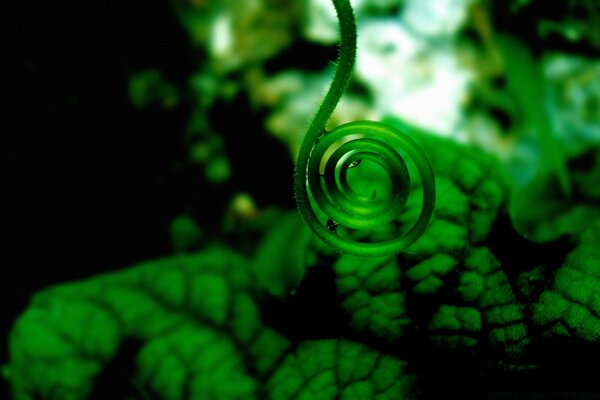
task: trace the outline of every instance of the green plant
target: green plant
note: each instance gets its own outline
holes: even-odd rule
[[[352,8],[348,0],[333,0],[338,15],[341,35],[340,52],[336,73],[327,95],[307,131],[298,155],[295,176],[295,193],[298,206],[303,217],[310,228],[319,238],[336,249],[359,256],[382,256],[400,252],[412,244],[425,230],[432,215],[435,203],[435,185],[433,172],[427,156],[413,139],[403,132],[383,123],[368,121],[357,121],[340,126],[329,132],[324,128],[346,88],[354,65],[356,50],[356,27]],[[419,207],[420,211],[410,227],[406,227],[406,221],[400,222],[402,213],[407,203],[409,207]],[[421,202],[409,201],[411,191],[419,191],[423,194]],[[417,174],[420,182],[412,182]]]
[[[531,254],[498,260],[493,235],[515,247],[516,241],[493,225],[501,209],[505,207],[509,188],[497,162],[480,152],[438,138],[418,136],[430,156],[441,193],[432,222],[408,252],[393,256],[364,259],[345,254],[334,258],[318,253],[308,273],[310,244],[297,238],[303,221],[294,212],[270,228],[251,261],[230,248],[206,248],[196,254],[180,254],[78,282],[56,285],[35,295],[27,309],[15,323],[10,338],[10,362],[2,368],[4,377],[10,381],[15,399],[52,399],[127,398],[176,400],[210,398],[327,399],[438,399],[444,396],[477,399],[487,398],[489,390],[509,391],[514,381],[534,382],[527,388],[546,387],[549,375],[561,374],[552,384],[570,386],[578,375],[584,391],[595,388],[594,369],[585,366],[595,359],[600,329],[600,304],[595,293],[600,273],[600,222],[596,222],[579,237],[576,248],[559,252],[566,260],[538,261]]]
[[[246,254],[221,243],[206,244],[199,252],[191,253],[204,233],[184,216],[171,226],[178,254],[76,282],[56,285],[37,293],[14,325],[9,338],[10,358],[0,372],[11,385],[14,399],[250,399],[476,399],[502,397],[509,391],[557,391],[598,390],[595,364],[600,350],[600,300],[596,290],[600,283],[600,221],[585,214],[586,229],[568,230],[569,243],[533,244],[516,235],[506,213],[512,186],[502,166],[486,153],[423,132],[389,116],[384,123],[354,122],[325,134],[324,126],[347,83],[354,59],[354,22],[348,1],[335,0],[342,24],[342,53],[336,78],[306,137],[298,162],[295,185],[300,208],[310,227],[328,243],[345,252],[376,257],[366,259],[349,254],[332,254],[318,245],[296,211],[270,217],[263,216],[260,243]],[[378,227],[367,226],[360,205],[376,202],[382,192],[392,208],[406,202],[393,223]],[[424,214],[429,223],[394,243],[397,228],[408,220],[422,221]],[[362,196],[320,193],[320,187],[332,184]],[[424,196],[409,196],[407,173],[427,171],[421,183],[410,180],[410,190]],[[595,171],[577,177],[584,187],[593,186]],[[361,218],[337,221],[341,206],[348,204],[347,214]],[[393,140],[399,140],[400,157],[386,147]],[[334,201],[321,211],[321,195]],[[401,155],[416,156],[417,162],[407,165]],[[438,199],[433,209],[433,173]],[[424,147],[425,155],[404,132]]]

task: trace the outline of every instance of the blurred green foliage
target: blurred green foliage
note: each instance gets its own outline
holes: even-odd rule
[[[455,142],[397,115],[385,113],[384,121],[409,133],[425,148],[436,174],[438,203],[427,231],[411,248],[397,256],[366,259],[337,254],[315,241],[295,212],[255,206],[248,196],[235,199],[224,214],[221,234],[211,238],[190,212],[173,219],[169,232],[175,255],[73,283],[58,284],[39,292],[15,323],[9,339],[10,357],[1,374],[11,384],[14,399],[83,399],[87,398],[198,399],[209,398],[394,399],[487,398],[489,390],[599,390],[596,374],[600,331],[600,195],[599,108],[595,54],[588,51],[600,47],[597,5],[591,1],[569,1],[551,6],[540,0],[473,3],[468,26],[457,34],[456,42],[472,40],[476,63],[473,99],[464,101],[463,110],[483,103],[481,136],[504,144],[505,150]],[[141,108],[157,104],[169,110],[189,102],[191,114],[180,139],[187,149],[187,162],[201,166],[205,178],[217,188],[235,173],[221,133],[210,117],[214,108],[241,96],[249,99],[240,113],[279,111],[279,126],[290,129],[314,104],[305,97],[309,89],[318,93],[320,64],[288,66],[280,57],[290,46],[307,43],[299,24],[309,2],[265,1],[173,1],[174,9],[201,61],[183,88],[168,82],[158,70],[144,70],[132,76],[127,90],[133,106]],[[350,84],[357,109],[339,107],[349,114],[370,115],[377,110],[370,87],[357,78]],[[557,77],[549,72],[552,60],[568,67]],[[292,136],[280,136],[293,153],[298,140]],[[239,132],[254,138],[270,133],[267,125],[264,130]],[[381,22],[384,7],[372,6],[377,12],[371,23]],[[385,12],[400,12],[406,1]],[[444,41],[437,49],[455,48]],[[293,100],[289,91],[303,93]],[[487,153],[495,151],[501,160]]]
[[[439,379],[440,391],[453,393],[454,384],[469,396],[482,396],[473,382],[502,370],[508,380],[533,374],[544,368],[544,349],[551,349],[558,339],[592,344],[600,337],[600,303],[596,302],[600,262],[598,221],[580,235],[574,233],[575,247],[556,268],[550,261],[531,261],[532,254],[505,258],[497,241],[514,240],[494,223],[506,207],[511,189],[510,181],[497,161],[479,151],[413,130],[413,134],[429,153],[437,176],[439,203],[427,232],[408,251],[397,256],[367,259],[335,254],[316,243],[295,212],[269,221],[259,246],[248,257],[215,243],[200,252],[145,262],[125,270],[51,288],[37,294],[16,323],[10,338],[11,357],[2,374],[11,382],[15,399],[51,398],[80,399],[106,392],[102,378],[127,341],[135,340],[139,348],[133,355],[131,376],[124,376],[120,395],[168,399],[221,398],[326,399],[437,398],[430,379]],[[200,235],[193,223],[183,216],[174,222],[175,238],[190,235],[177,246],[183,250]],[[456,358],[480,365],[474,371],[460,370],[451,374],[433,360]],[[317,283],[309,276],[321,270]]]

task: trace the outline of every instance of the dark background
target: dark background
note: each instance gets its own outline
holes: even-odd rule
[[[13,2],[14,11],[4,13],[3,64],[7,70],[3,77],[3,95],[2,162],[1,218],[3,251],[0,281],[0,365],[7,362],[7,335],[14,320],[25,308],[33,293],[53,283],[79,279],[169,253],[168,227],[171,218],[183,210],[184,188],[174,178],[172,163],[185,152],[179,139],[184,128],[187,110],[163,111],[159,107],[138,111],[130,105],[127,95],[127,82],[131,73],[147,68],[159,68],[167,79],[182,85],[196,65],[185,34],[177,22],[167,1],[128,0],[124,2],[96,1],[44,3]],[[6,383],[0,379],[0,398],[8,398]]]

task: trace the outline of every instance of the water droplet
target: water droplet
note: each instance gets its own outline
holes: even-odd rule
[[[358,166],[358,165],[363,161],[359,159],[359,160],[352,161],[348,166],[348,168],[354,168]]]
[[[333,232],[335,231],[340,224],[336,221],[330,218],[327,222],[326,225],[329,230]]]

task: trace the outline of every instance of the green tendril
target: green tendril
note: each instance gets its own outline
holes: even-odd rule
[[[356,121],[342,125],[329,132],[324,128],[346,88],[353,69],[356,53],[356,26],[352,8],[348,0],[332,0],[338,16],[341,36],[339,57],[334,79],[322,104],[310,125],[301,145],[295,169],[294,191],[299,210],[310,229],[323,241],[339,251],[361,256],[379,256],[398,253],[407,248],[423,234],[432,215],[435,203],[435,184],[433,170],[426,155],[416,142],[405,133],[380,122],[368,121]],[[409,196],[414,192],[420,192],[423,196]]]

